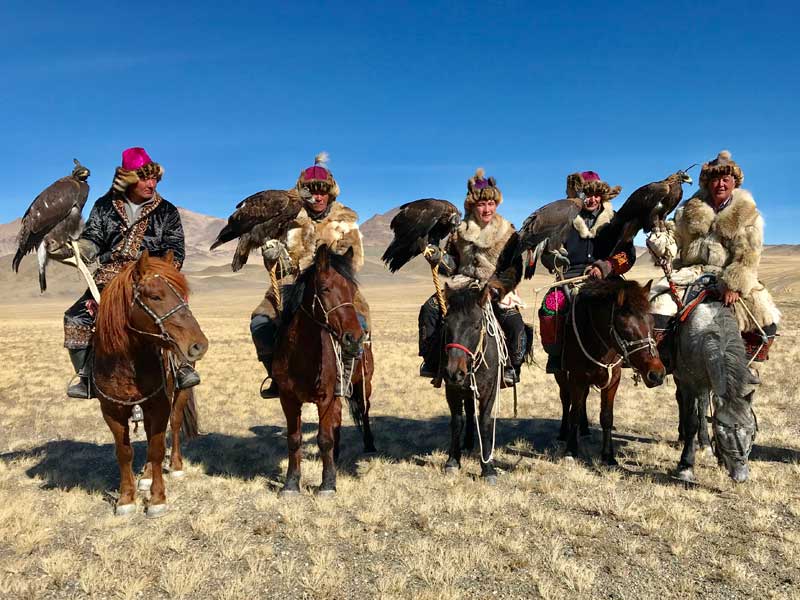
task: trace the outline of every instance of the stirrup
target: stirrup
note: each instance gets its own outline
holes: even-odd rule
[[[278,398],[280,397],[278,385],[277,384],[272,377],[268,375],[263,379],[259,389],[259,393],[262,399],[267,399]],[[266,388],[264,388],[264,384],[269,380],[271,384]]]
[[[201,379],[198,372],[193,367],[187,363],[184,363],[177,368],[176,373],[176,387],[181,390],[188,389],[197,385],[201,382]]]
[[[70,380],[66,392],[67,396],[74,399],[91,399],[92,397],[90,387],[89,378],[76,372]],[[77,377],[78,381],[74,383],[73,382]]]

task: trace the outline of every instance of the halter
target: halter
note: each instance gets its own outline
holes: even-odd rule
[[[167,278],[162,277],[158,274],[154,274],[151,278],[158,278],[163,280],[179,301],[176,305],[169,310],[163,315],[158,315],[144,300],[141,295],[140,286],[148,279],[143,279],[134,286],[131,307],[135,304],[141,307],[152,319],[159,330],[158,334],[138,329],[128,324],[129,329],[139,334],[154,337],[163,341],[171,345],[181,356],[186,363],[191,362],[178,345],[176,341],[163,325],[169,318],[182,309],[190,310],[186,301]]]
[[[310,312],[305,306],[301,304],[300,310],[305,314],[314,322],[326,331],[340,343],[344,333],[340,334],[330,325],[329,318],[330,314],[344,307],[352,307],[355,311],[355,306],[353,302],[343,302],[329,309],[326,308],[317,290],[315,282],[313,299]],[[313,315],[317,307],[322,311],[324,321],[320,320]]]
[[[609,328],[612,338],[619,349],[609,347],[594,329],[594,324],[592,327],[596,335],[606,349],[610,350],[620,357],[615,361],[608,363],[600,362],[590,355],[583,343],[578,330],[575,316],[580,293],[574,295],[574,299],[570,311],[573,331],[579,346],[585,357],[593,363],[607,371],[607,380],[603,386],[597,386],[601,390],[606,389],[612,383],[612,370],[624,361],[627,366],[632,366],[630,362],[630,356],[635,353],[646,348],[650,348],[651,356],[655,356],[656,350],[655,340],[649,335],[645,338],[631,341],[626,340],[620,336],[615,327],[615,310],[616,306],[612,304]]]

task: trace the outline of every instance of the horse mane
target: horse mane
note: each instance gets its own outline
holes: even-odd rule
[[[449,288],[447,295],[447,301],[448,313],[464,313],[480,307],[481,294],[483,288],[472,285],[464,285],[466,286],[455,288]]]
[[[297,276],[294,284],[282,287],[282,300],[283,306],[282,319],[284,323],[288,324],[301,305],[307,283],[314,280],[317,270],[316,263],[312,263]],[[354,267],[351,260],[344,255],[340,255],[328,251],[329,265],[341,276],[358,287],[358,283]]]
[[[731,311],[719,304],[711,323],[702,330],[695,332],[693,336],[699,337],[701,348],[700,354],[707,363],[707,369],[712,389],[716,395],[729,401],[734,401],[741,397],[749,374],[747,367],[747,355],[735,317]]]
[[[580,288],[580,294],[581,300],[590,300],[598,302],[616,302],[620,292],[624,292],[624,300],[620,309],[627,311],[638,317],[643,317],[650,312],[650,306],[649,299],[644,287],[640,286],[637,282],[619,279],[610,280],[590,280]]]
[[[96,321],[95,344],[99,353],[113,355],[126,355],[130,349],[130,338],[128,326],[133,300],[133,292],[137,279],[138,261],[133,261],[125,266],[105,287],[102,292]],[[189,287],[186,278],[172,263],[160,258],[151,257],[147,262],[147,269],[143,277],[158,275],[171,283],[183,297],[188,297]]]

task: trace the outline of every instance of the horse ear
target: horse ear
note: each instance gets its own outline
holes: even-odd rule
[[[616,302],[618,307],[622,307],[624,305],[625,299],[625,291],[624,289],[620,289],[617,294]]]
[[[146,248],[140,256],[137,262],[137,266],[136,271],[138,277],[142,277],[147,271],[149,267],[149,263],[150,257],[149,252]]]
[[[315,260],[315,264],[318,271],[323,270],[327,270],[329,267],[329,250],[327,244],[323,244],[316,250]]]
[[[169,249],[166,253],[164,257],[164,259],[167,263],[171,265],[174,264],[174,253],[172,249]]]
[[[652,279],[648,281],[648,282],[643,288],[644,292],[649,296],[649,295],[653,281]]]

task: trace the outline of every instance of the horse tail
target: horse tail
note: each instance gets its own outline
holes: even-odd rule
[[[183,410],[183,418],[181,428],[181,435],[183,439],[190,440],[199,436],[199,420],[197,407],[194,388],[188,389],[188,399]]]

